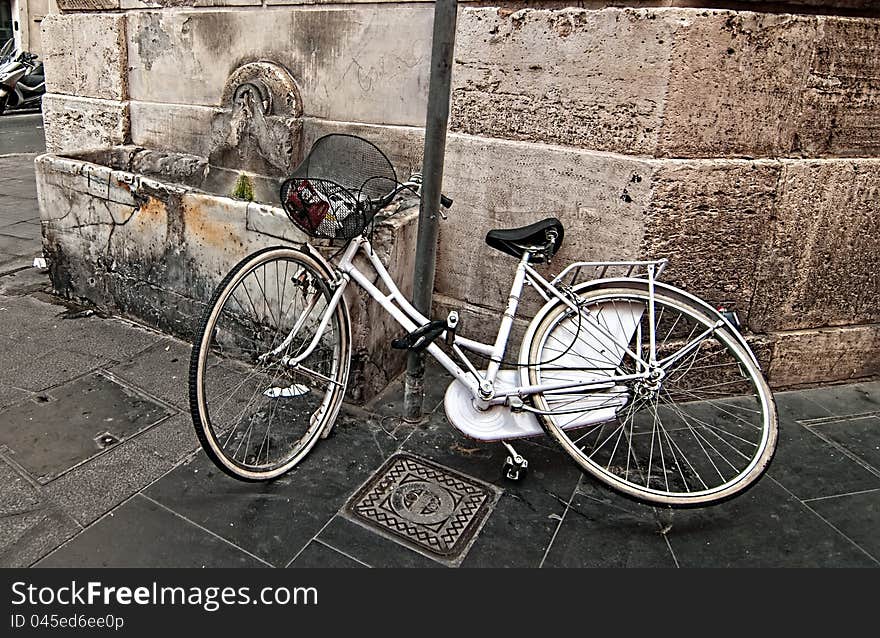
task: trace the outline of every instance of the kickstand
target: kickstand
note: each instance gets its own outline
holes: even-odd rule
[[[516,452],[514,448],[508,443],[502,440],[502,445],[506,448],[509,454],[506,459],[503,468],[504,477],[512,481],[518,481],[523,480],[527,472],[528,462],[526,459]]]

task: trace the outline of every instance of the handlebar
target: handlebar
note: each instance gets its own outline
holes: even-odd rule
[[[382,197],[370,200],[371,204],[377,208],[382,208],[390,204],[397,195],[404,190],[410,190],[421,197],[421,181],[409,181],[397,185],[392,191]],[[444,208],[449,209],[454,203],[453,199],[441,194],[440,199],[440,203]]]

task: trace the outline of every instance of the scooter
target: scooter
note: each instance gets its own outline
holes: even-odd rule
[[[38,56],[27,52],[16,53],[13,42],[10,38],[0,50],[0,116],[8,109],[18,109],[39,107],[45,90],[45,76],[42,62],[36,62]]]

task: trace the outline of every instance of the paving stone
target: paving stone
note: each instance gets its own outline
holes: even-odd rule
[[[144,396],[116,383],[104,375],[96,373],[84,376],[64,385],[42,393],[36,399],[6,409],[2,415],[4,427],[0,432],[0,444],[6,446],[14,460],[42,482],[47,482],[80,463],[99,454],[107,443],[96,440],[101,435],[108,432],[115,440],[108,445],[118,444],[171,415],[168,409]]]
[[[15,114],[11,113],[4,117],[4,133],[0,140],[0,157],[11,153],[15,155],[2,159],[13,159],[26,167],[32,164],[36,153],[45,151],[42,117],[39,107],[36,109],[19,112]]]
[[[776,454],[768,472],[787,489],[801,499],[809,499],[848,493],[867,489],[880,488],[880,476],[874,474],[802,425],[782,418]]]
[[[35,362],[42,356],[52,351],[52,345],[38,340],[21,340],[8,337],[0,334],[0,367],[5,371],[4,380],[17,386],[22,386],[20,375],[9,374],[11,371],[19,369],[25,364]],[[7,329],[5,325],[0,324],[0,331]],[[0,309],[0,318],[4,317],[1,309]]]
[[[880,381],[876,381],[872,382],[865,382],[857,384],[858,388],[866,393],[869,400],[880,402]]]
[[[0,299],[0,335],[14,339],[36,341],[40,337],[39,341],[52,341],[46,330],[59,326],[58,315],[67,309],[58,303],[48,303],[30,296],[21,297],[7,297]],[[42,350],[47,351],[57,343],[53,342]]]
[[[319,442],[306,458],[291,472],[271,482],[246,483],[224,475],[203,453],[197,454],[192,461],[178,467],[146,490],[148,496],[260,557],[275,566],[284,566],[310,541],[339,510],[358,486],[365,482],[394,447],[381,447],[378,441],[388,437],[379,427],[342,414],[331,438]]]
[[[47,554],[80,531],[80,527],[71,519],[55,508],[45,508],[0,518],[0,567],[26,567]]]
[[[425,375],[424,379],[425,395],[423,402],[423,415],[429,415],[442,406],[446,391],[452,379],[451,375],[431,357],[428,355],[425,366]],[[368,403],[367,409],[384,416],[401,418],[404,413],[404,389],[405,381],[405,374],[395,379],[386,389]]]
[[[42,252],[42,248],[39,240],[31,239],[23,239],[6,235],[0,234],[0,255],[21,256],[39,256]]]
[[[47,502],[38,487],[27,479],[4,459],[0,457],[0,534],[0,567],[16,567],[27,566],[36,559],[47,553],[79,530],[75,522]]]
[[[350,558],[320,542],[312,541],[289,566],[292,568],[362,568],[366,566]]]
[[[661,519],[669,529],[667,535],[680,567],[853,567],[874,565],[873,561],[773,480],[765,478],[744,494],[723,504],[698,510],[681,510],[662,513]]]
[[[5,224],[0,221],[0,234],[7,236],[20,238],[20,239],[40,241],[40,231],[39,227],[21,221]]]
[[[811,400],[826,409],[828,414],[842,416],[875,412],[880,412],[880,396],[869,387],[858,384],[836,385],[812,389],[805,394]]]
[[[22,178],[15,180],[10,180],[0,185],[0,197],[13,197],[28,200],[34,200],[37,196],[36,183],[31,179],[27,179],[33,177],[34,173],[34,168],[31,164],[30,171],[25,173]]]
[[[51,282],[48,276],[48,271],[32,267],[32,260],[26,260],[16,269],[9,269],[6,274],[0,275],[0,294],[8,296],[20,296],[39,291],[46,293],[51,293]]]
[[[588,485],[583,492],[576,494],[560,525],[552,544],[543,563],[543,567],[675,567],[675,562],[661,533],[661,528],[652,509],[629,502],[622,498]]]
[[[0,301],[0,334],[15,339],[23,344],[35,343],[45,352],[55,347],[74,354],[97,356],[106,361],[121,361],[136,354],[162,339],[161,335],[121,319],[102,317],[89,308],[48,303],[30,296],[23,296]],[[0,279],[0,289],[7,295],[16,294],[16,286],[41,288],[41,284],[49,282],[46,276],[36,269],[28,269]]]
[[[265,566],[253,557],[149,500],[139,494],[88,528],[69,542],[36,564],[40,567],[258,567]]]
[[[877,521],[880,516],[880,490],[873,490],[868,492],[818,500],[808,502],[807,505],[872,556],[875,562],[880,566],[880,536],[877,532]]]
[[[0,408],[3,408],[24,400],[32,396],[31,392],[17,388],[0,384]]]
[[[812,391],[786,391],[784,392],[776,392],[773,394],[777,409],[778,415],[780,419],[787,419],[791,421],[796,421],[827,417],[831,415],[831,412],[820,404],[811,399]]]
[[[34,359],[20,361],[10,368],[10,374],[23,389],[38,392],[58,386],[78,378],[88,373],[113,363],[110,359],[98,355],[88,354],[83,354],[55,349],[40,355]]]
[[[5,273],[29,266],[32,264],[34,256],[21,256],[6,254],[0,254],[0,273]]]
[[[393,567],[416,567],[420,568],[431,567],[440,567],[441,563],[408,548],[395,541],[385,537],[366,527],[342,516],[335,516],[317,537],[317,538],[372,567],[388,568]],[[299,558],[292,565],[297,566]]]
[[[0,157],[0,173],[10,181],[31,178],[33,178],[35,171],[33,161],[36,155],[35,153],[19,153],[5,157]]]
[[[10,465],[4,458],[0,457],[0,485],[4,486],[0,494],[0,517],[5,517],[17,513],[33,510],[40,507],[43,500],[37,487],[26,479],[21,473]]]
[[[167,338],[158,341],[136,354],[121,360],[120,364],[110,369],[113,374],[146,390],[165,401],[185,410],[189,410],[188,369],[192,346],[181,341]]]
[[[10,224],[26,220],[40,219],[39,209],[36,199],[36,193],[32,196],[20,196],[13,194],[8,194],[0,193],[0,221],[4,225]],[[0,190],[5,190],[2,186]]]
[[[199,448],[200,444],[195,433],[192,419],[189,413],[183,413],[165,420],[136,437],[138,443],[150,449],[159,456],[175,464]]]
[[[830,422],[811,426],[814,431],[821,436],[837,443],[872,468],[880,476],[880,416],[870,416],[868,417],[854,417],[850,419]]]
[[[82,525],[88,525],[169,471],[175,465],[170,460],[159,456],[153,449],[138,439],[124,443],[52,481],[45,486],[45,494]]]
[[[536,445],[518,444],[515,449],[529,460],[529,472],[524,481],[512,483],[504,479],[499,482],[505,490],[492,515],[472,547],[462,566],[485,566],[533,567],[539,565],[544,553],[554,534],[557,521],[555,517],[561,515],[565,508],[564,504],[582,473],[565,454]]]

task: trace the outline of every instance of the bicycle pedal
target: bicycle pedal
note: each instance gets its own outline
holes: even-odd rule
[[[419,351],[424,350],[446,330],[447,322],[444,320],[436,320],[423,325],[403,337],[391,340],[391,347],[395,349]]]

